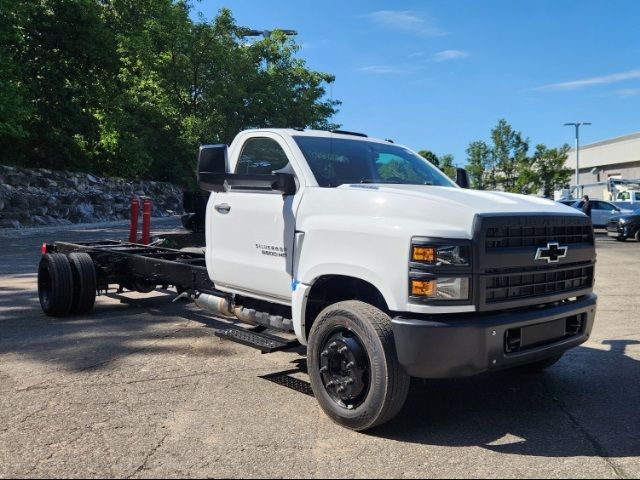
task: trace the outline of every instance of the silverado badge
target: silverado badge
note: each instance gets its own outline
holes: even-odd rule
[[[545,260],[549,263],[558,263],[560,259],[567,257],[568,247],[566,246],[560,246],[558,242],[549,242],[546,248],[538,248],[535,258],[535,260]]]

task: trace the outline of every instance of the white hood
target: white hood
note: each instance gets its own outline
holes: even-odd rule
[[[531,213],[535,212],[546,213],[552,212],[573,214],[580,213],[575,209],[547,199],[533,196],[500,192],[475,190],[458,188],[428,186],[418,185],[386,185],[374,186],[381,192],[415,197],[448,205],[454,208],[472,209],[475,214],[512,212],[521,213]],[[339,188],[360,188],[360,186],[345,185]]]
[[[373,225],[377,228],[402,230],[411,235],[421,235],[456,238],[472,238],[474,217],[478,214],[528,214],[532,213],[575,216],[584,215],[579,210],[548,200],[532,196],[446,187],[415,185],[394,185],[358,184],[345,185],[335,188],[306,188],[298,218],[301,223],[319,217],[339,223],[341,218],[345,223],[345,228],[357,228],[358,223],[367,230]]]

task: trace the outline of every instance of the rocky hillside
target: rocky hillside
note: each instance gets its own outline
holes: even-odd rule
[[[30,170],[0,165],[0,228],[16,228],[37,226],[66,225],[74,223],[89,223],[128,219],[130,215],[130,205],[133,197],[149,197],[154,202],[153,217],[165,216],[183,211],[181,188],[171,184],[149,181],[133,181],[100,177],[83,173],[50,171],[44,169]]]

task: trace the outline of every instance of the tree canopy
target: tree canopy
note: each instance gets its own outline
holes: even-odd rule
[[[438,168],[444,173],[451,178],[455,180],[456,176],[456,167],[454,164],[454,156],[450,154],[446,154],[439,157],[430,150],[420,150],[418,154],[429,161]]]
[[[299,47],[294,40],[277,31],[266,38],[249,43],[243,36],[247,29],[237,25],[229,10],[223,8],[211,22],[191,20],[191,3],[181,0],[41,0],[37,2],[18,0],[0,0],[0,36],[3,46],[0,56],[0,160],[32,167],[83,170],[110,175],[169,180],[185,184],[192,183],[197,146],[203,143],[228,143],[244,128],[275,127],[334,128],[330,121],[340,103],[326,98],[326,85],[334,81],[333,75],[310,70],[298,55]]]
[[[491,131],[491,144],[481,141],[473,141],[466,150],[468,159],[467,167],[473,188],[483,190],[502,190],[513,193],[532,194],[542,193],[546,197],[552,197],[554,191],[567,185],[572,173],[565,165],[570,147],[566,145],[551,149],[542,144],[537,145],[533,155],[529,155],[529,140],[516,130],[505,120],[501,119]]]

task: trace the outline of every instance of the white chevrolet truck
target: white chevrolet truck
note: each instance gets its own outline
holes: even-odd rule
[[[325,412],[337,423],[355,430],[366,430],[390,420],[401,410],[408,392],[410,377],[429,378],[459,377],[510,368],[543,369],[555,363],[566,351],[585,342],[592,331],[597,302],[593,291],[595,260],[594,235],[590,219],[575,209],[537,197],[463,189],[418,154],[390,141],[372,139],[361,134],[289,129],[264,129],[241,132],[231,145],[202,146],[199,155],[199,181],[201,188],[211,192],[206,215],[206,255],[114,242],[44,245],[39,274],[40,301],[45,312],[53,316],[90,311],[97,291],[104,292],[114,285],[145,292],[157,285],[176,285],[183,296],[214,313],[255,326],[224,331],[223,337],[270,351],[287,343],[286,332],[292,333],[305,348],[312,391]]]

